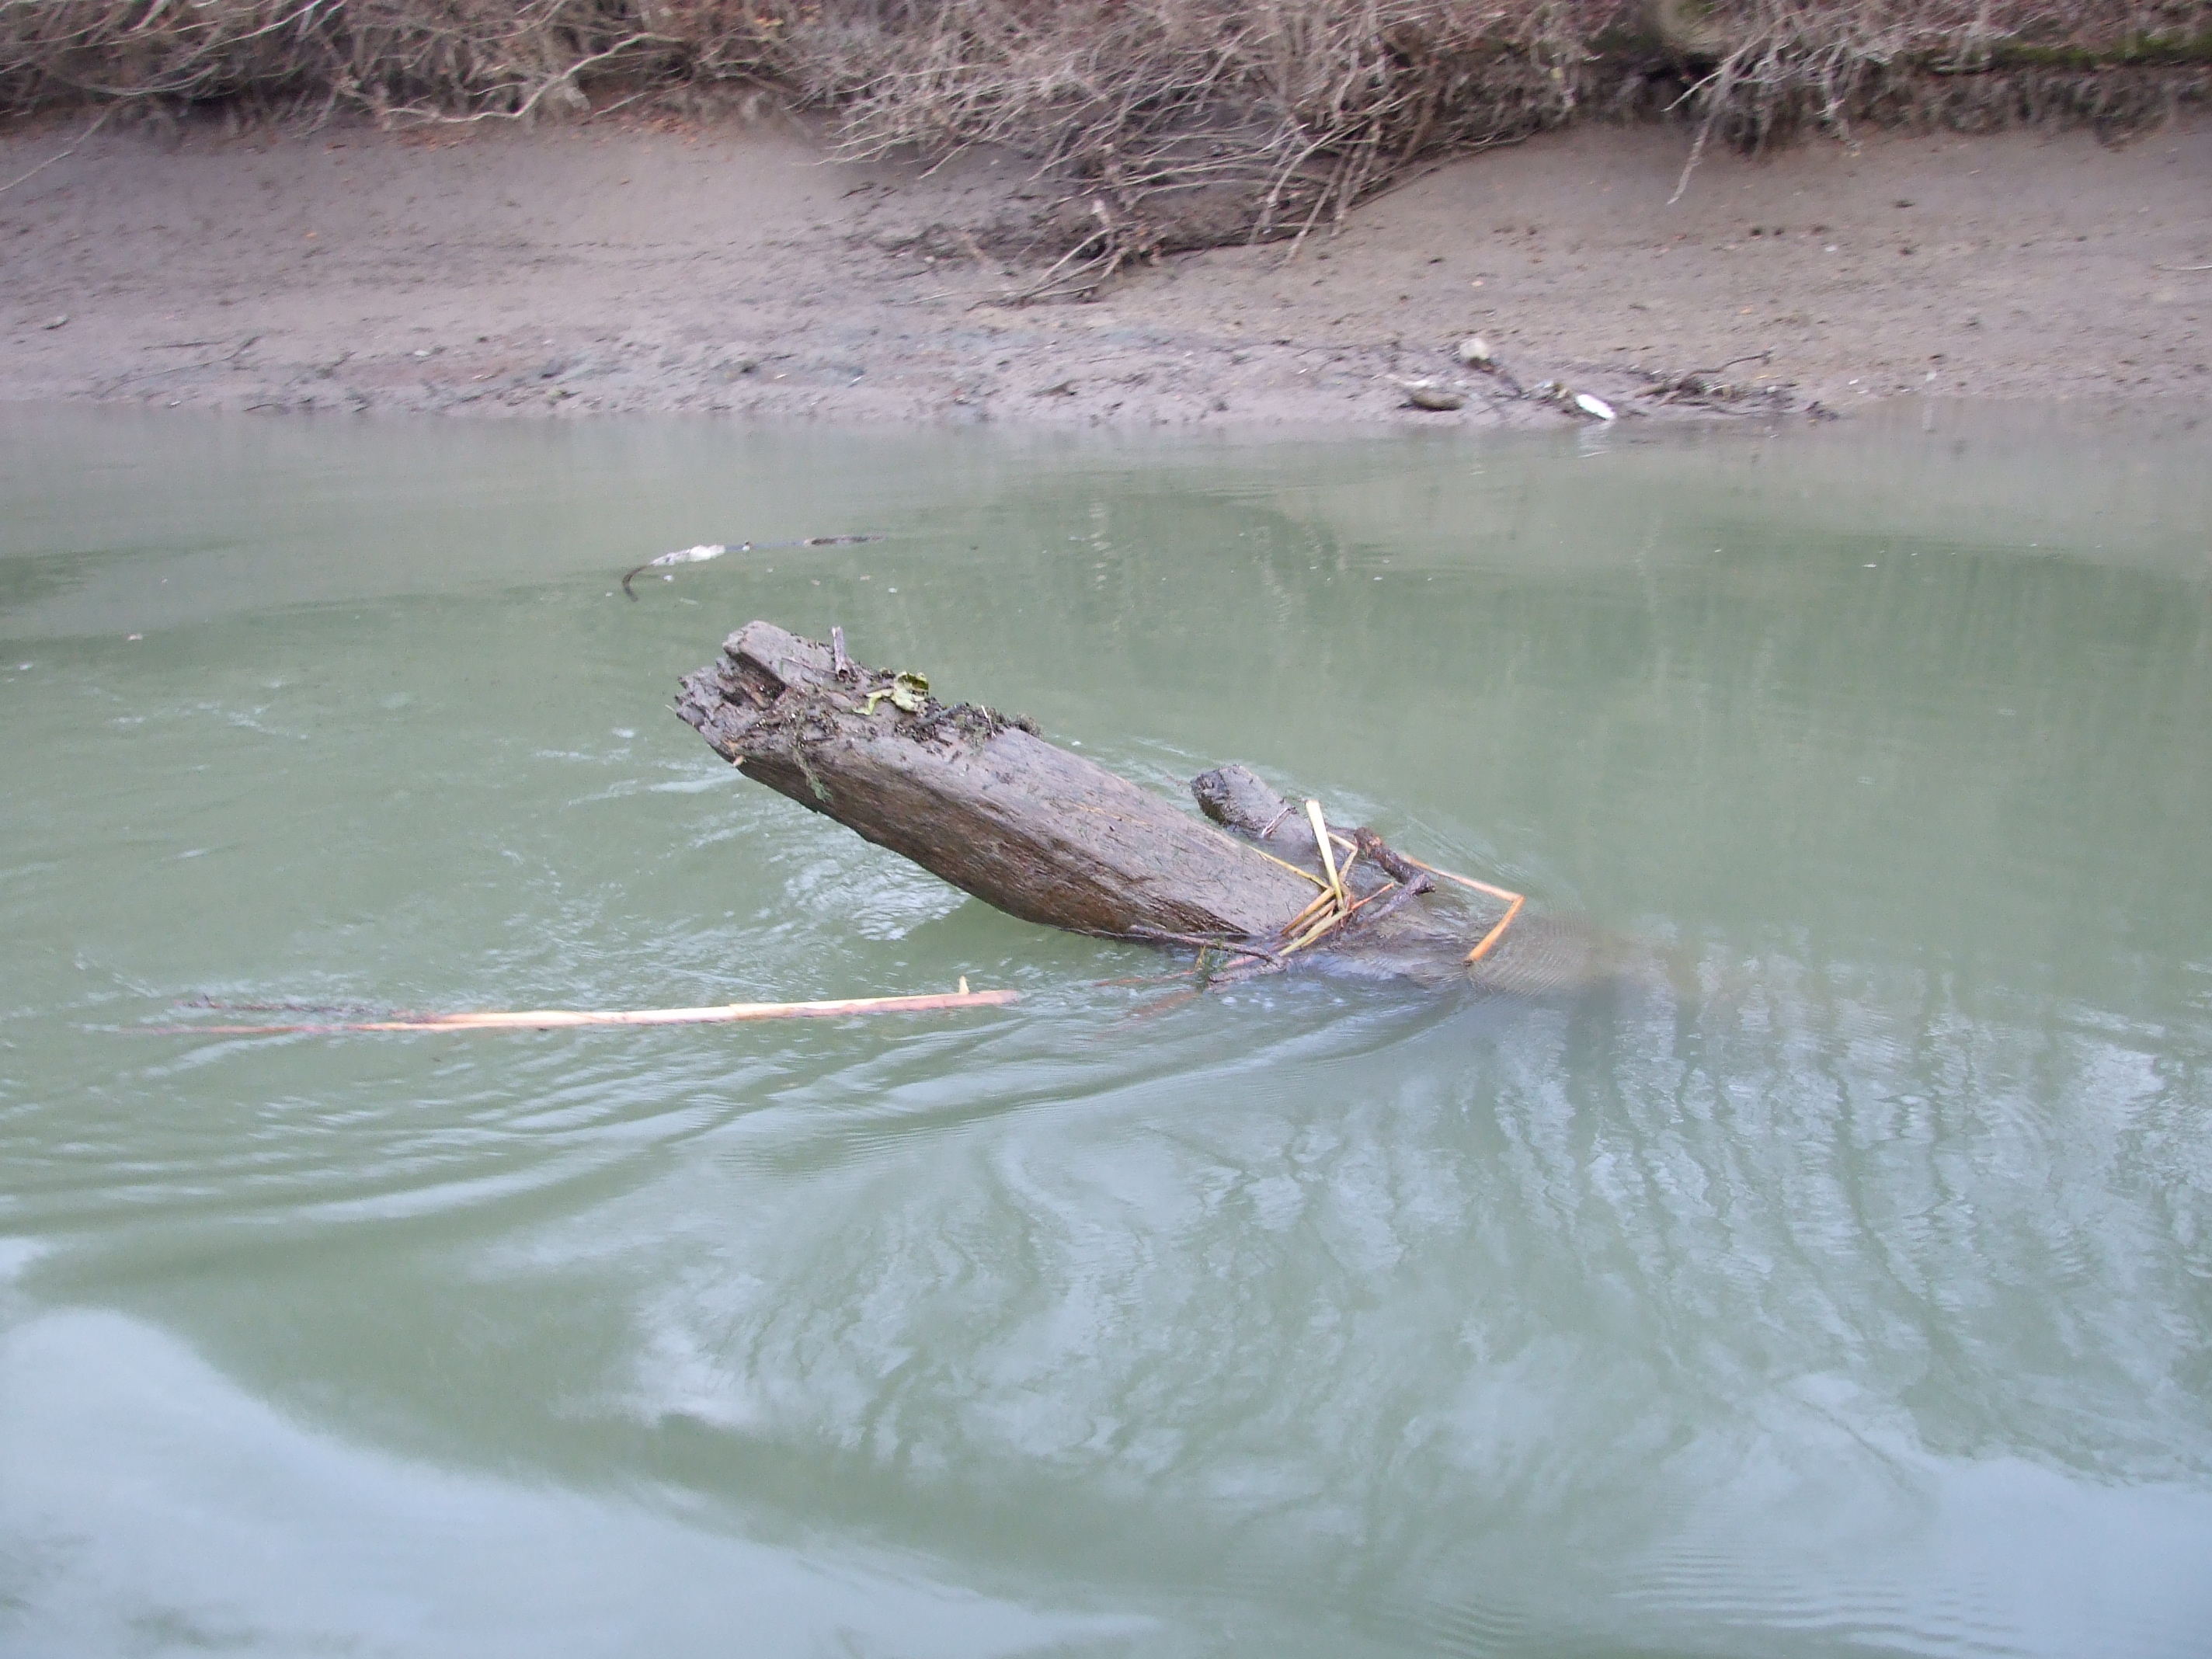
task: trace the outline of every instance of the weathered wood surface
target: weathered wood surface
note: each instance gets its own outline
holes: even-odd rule
[[[724,757],[741,763],[747,775],[919,864],[961,889],[1023,919],[1092,933],[1249,936],[1277,928],[1312,896],[1312,885],[1226,833],[990,710],[930,702],[911,714],[884,697],[866,714],[867,692],[890,686],[890,674],[854,668],[838,677],[830,648],[757,620],[728,638],[720,659],[684,679],[677,709]]]
[[[907,692],[904,708],[890,697],[896,677],[848,662],[840,637],[826,646],[757,620],[729,636],[718,659],[683,680],[676,709],[720,753],[754,778],[1016,917],[1074,931],[1163,943],[1243,945],[1247,965],[1275,966],[1289,926],[1316,901],[1321,862],[1308,819],[1243,767],[1225,767],[1193,781],[1206,821],[1041,738],[1028,720]],[[1393,854],[1362,830],[1340,832],[1363,849],[1347,879],[1352,896],[1373,900],[1325,942],[1328,960],[1367,972],[1540,992],[1591,977],[1591,955],[1532,917],[1507,934],[1494,957],[1469,968],[1463,958],[1497,919],[1500,908],[1402,867],[1392,875]]]

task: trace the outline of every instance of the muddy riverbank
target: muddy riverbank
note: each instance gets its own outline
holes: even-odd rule
[[[1757,159],[1710,150],[1677,201],[1688,130],[1587,125],[1442,166],[1358,208],[1337,235],[1165,257],[1079,301],[1013,304],[1048,263],[1000,252],[1039,187],[1019,161],[976,154],[939,169],[830,160],[820,132],[792,122],[614,125],[393,135],[363,127],[227,132],[212,119],[155,137],[42,120],[0,136],[0,183],[40,169],[0,194],[0,398],[255,411],[706,412],[784,421],[1245,425],[1516,423],[1581,418],[1458,360],[1456,346],[1480,334],[1525,389],[1550,380],[1635,416],[1854,407],[1909,394],[2035,400],[2212,402],[2212,123],[2195,117],[2109,146],[2085,131],[1812,141]],[[1404,383],[1425,379],[1468,396],[1456,412],[1408,409]]]

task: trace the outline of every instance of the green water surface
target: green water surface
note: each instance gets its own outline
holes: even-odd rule
[[[0,426],[0,1647],[8,1655],[836,1656],[2193,1656],[2212,1643],[2212,425],[1935,410],[1790,433],[1216,443],[752,433],[721,425],[277,422],[9,412]],[[667,709],[675,678],[762,616],[1040,724],[1151,788],[1233,759],[1416,852],[1640,942],[1660,970],[1535,1005],[1303,975],[1179,1003],[1145,980],[1175,962],[1001,917],[724,767]],[[1023,992],[1013,1009],[869,1021],[459,1036],[177,1035],[225,1018],[181,999],[380,1010],[648,1006],[949,989],[958,977]],[[622,568],[672,547],[860,530],[880,544],[735,555],[619,592]]]

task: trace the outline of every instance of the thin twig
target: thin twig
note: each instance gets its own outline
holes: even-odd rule
[[[647,44],[674,46],[682,44],[672,38],[640,31],[598,52],[583,57],[540,82],[515,108],[509,110],[482,110],[465,116],[454,116],[434,110],[409,106],[390,112],[392,118],[409,118],[428,125],[469,125],[485,120],[525,121],[532,115],[538,105],[557,88],[574,88],[576,77],[586,69],[617,57],[639,46]]]
[[[104,107],[81,135],[65,149],[4,184],[0,184],[0,194],[26,182],[55,164],[71,156],[100,130],[117,106],[112,104]]]
[[[407,1014],[382,1019],[323,1024],[183,1025],[139,1029],[146,1035],[223,1035],[530,1030],[615,1025],[635,1026],[735,1023],[790,1018],[834,1018],[877,1012],[915,1012],[1002,1006],[1018,1000],[1019,992],[1011,989],[969,992],[781,1003],[738,1003],[720,1006],[619,1011],[550,1009],[444,1014]]]
[[[1684,372],[1686,375],[1717,375],[1738,364],[1755,361],[1771,361],[1771,348],[1757,353],[1748,354],[1729,360],[1717,368],[1693,368]]]
[[[1139,927],[1125,933],[1099,933],[1097,937],[1124,939],[1151,944],[1176,944],[1204,951],[1211,950],[1251,957],[1279,965],[1282,953],[1259,944],[1224,936],[1192,934]]]
[[[1717,116],[1717,109],[1702,120],[1674,191],[1668,199],[1667,205],[1671,206],[1679,202],[1685,192],[1692,173],[1699,162]]]
[[[1511,903],[1501,918],[1478,945],[1470,951],[1464,959],[1465,964],[1471,966],[1481,961],[1498,941],[1524,907],[1525,896],[1515,894]]]

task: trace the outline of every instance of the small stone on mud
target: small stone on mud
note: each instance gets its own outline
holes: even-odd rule
[[[56,330],[66,325],[70,320],[69,313],[63,313],[52,319],[42,325],[42,328],[48,331]]]
[[[1425,382],[1416,382],[1406,386],[1407,401],[1413,407],[1435,412],[1448,412],[1462,409],[1467,402],[1467,394]]]
[[[1464,364],[1470,366],[1489,366],[1493,361],[1493,353],[1488,343],[1479,336],[1471,336],[1460,343],[1456,351],[1459,360]]]

